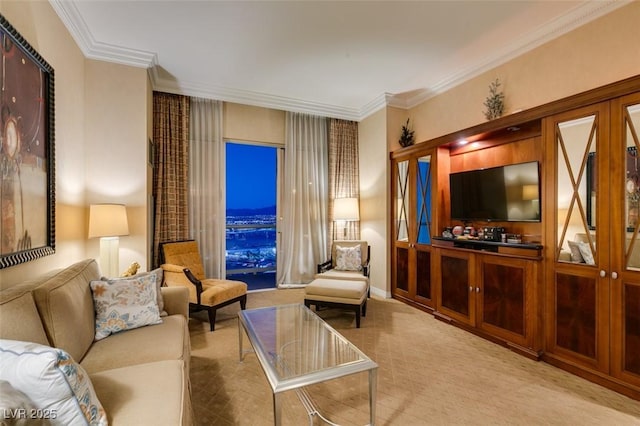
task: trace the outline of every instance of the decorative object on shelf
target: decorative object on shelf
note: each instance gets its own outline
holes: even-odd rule
[[[403,147],[407,147],[413,145],[414,143],[414,133],[415,131],[410,129],[410,127],[409,123],[410,119],[408,118],[405,125],[402,126],[402,132],[399,140],[399,144]]]
[[[455,226],[452,231],[453,235],[457,237],[463,235],[464,229],[462,226]]]
[[[498,88],[500,87],[500,83],[499,79],[497,79],[489,85],[489,95],[486,99],[484,103],[485,107],[487,108],[484,114],[487,120],[492,120],[501,117],[503,113],[504,109],[504,92],[498,92]]]
[[[121,277],[131,277],[135,275],[140,267],[140,265],[138,262],[134,262],[122,273]]]
[[[451,239],[454,237],[452,232],[453,228],[449,227],[446,227],[444,231],[442,233],[442,237],[445,238]]]

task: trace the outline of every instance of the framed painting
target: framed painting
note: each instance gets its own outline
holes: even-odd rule
[[[0,80],[1,84],[0,137],[0,269],[9,267],[55,253],[55,171],[54,142],[54,70],[10,24],[4,16],[0,15],[0,39],[1,53]]]

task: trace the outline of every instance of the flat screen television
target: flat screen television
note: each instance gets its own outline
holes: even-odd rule
[[[538,162],[527,162],[516,164],[459,172],[450,174],[450,186],[451,218],[465,222],[478,221],[496,222],[513,221],[540,222],[540,178]]]

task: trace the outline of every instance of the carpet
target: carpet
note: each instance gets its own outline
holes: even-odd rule
[[[317,314],[379,364],[375,421],[379,425],[640,425],[640,402],[636,401],[542,362],[533,361],[479,337],[437,320],[431,315],[392,299],[375,298],[369,299],[366,317],[362,318],[361,328],[356,330],[354,313],[335,309],[323,309]],[[248,354],[241,364],[238,354],[238,303],[218,311],[215,331],[210,333],[206,313],[194,315],[189,322],[192,349],[191,370],[192,395],[196,425],[273,425],[272,394],[265,376],[254,354]],[[363,425],[369,423],[368,400],[368,379],[366,374],[358,374],[309,387],[309,391],[321,412],[333,422],[343,425]],[[302,303],[304,291],[299,288],[248,293],[247,309],[290,303]],[[287,392],[282,397],[282,425],[309,425],[309,418],[294,392]],[[314,416],[314,424],[323,424]],[[245,335],[245,348],[250,347]]]

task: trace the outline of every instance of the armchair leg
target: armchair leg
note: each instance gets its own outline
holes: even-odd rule
[[[240,302],[241,310],[245,310],[246,308],[247,296],[245,293],[245,295],[241,297]]]
[[[212,307],[211,306],[208,310],[208,314],[210,326],[210,331],[214,332],[215,324],[216,312],[216,308]]]

